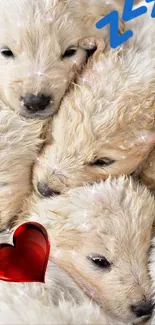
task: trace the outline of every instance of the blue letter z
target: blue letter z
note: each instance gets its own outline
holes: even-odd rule
[[[155,18],[155,3],[151,14],[152,19],[153,18]],[[155,1],[155,0],[144,0],[148,3]]]
[[[119,35],[119,16],[117,11],[112,11],[112,12],[108,14],[108,15],[104,17],[99,21],[97,22],[96,26],[99,30],[100,29],[104,27],[109,24],[110,24],[110,45],[112,48],[116,48],[120,45],[122,44],[126,41],[133,36],[133,32],[130,30],[129,30],[125,32],[121,35]]]
[[[141,15],[145,14],[147,12],[147,8],[146,6],[142,6],[138,8],[133,10],[134,0],[125,0],[125,2],[122,18],[124,21],[128,21],[132,20]]]

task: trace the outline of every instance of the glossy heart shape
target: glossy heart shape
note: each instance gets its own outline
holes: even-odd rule
[[[48,261],[50,249],[50,246],[47,233],[44,227],[38,223],[34,222],[28,222],[19,226],[15,231],[13,237],[13,245],[4,243],[5,244],[0,244],[0,280],[12,282],[44,282],[46,269]]]

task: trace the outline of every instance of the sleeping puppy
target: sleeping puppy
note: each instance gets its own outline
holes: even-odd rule
[[[94,13],[94,2],[92,1],[89,7],[86,1],[75,2],[69,1],[65,2],[60,0],[22,0],[9,0],[6,2],[2,1],[0,9],[0,71],[1,75],[0,86],[0,103],[0,191],[0,229],[4,229],[14,216],[19,212],[24,198],[32,188],[31,174],[33,165],[42,147],[49,121],[48,116],[52,114],[58,109],[60,102],[66,91],[70,83],[74,78],[78,71],[83,65],[87,57],[87,50],[93,50],[96,46],[96,39],[88,36],[94,33],[98,33],[97,37],[101,36],[106,37],[107,29],[104,34],[99,32],[92,23],[92,19],[97,20],[100,15],[105,14],[110,10],[111,6],[99,1]],[[85,26],[85,20],[89,10],[89,18]],[[81,22],[78,10],[78,6],[80,6],[81,12]],[[82,5],[86,7],[86,12],[82,12]],[[88,31],[88,24],[90,24],[92,29]],[[124,25],[120,22],[120,28]],[[25,119],[30,116],[32,119]],[[76,13],[76,19],[73,18]]]
[[[96,52],[89,62],[86,70],[78,79],[78,84],[68,94],[64,99],[58,113],[54,118],[48,133],[48,144],[44,148],[35,165],[33,179],[35,190],[43,196],[52,196],[63,192],[70,188],[106,179],[109,175],[116,176],[123,174],[131,174],[145,162],[155,143],[155,125],[154,121],[155,111],[155,50],[154,46],[155,36],[154,32],[155,20],[151,19],[149,13],[129,24],[129,27],[134,30],[134,37],[115,50],[107,48],[103,51]],[[150,32],[148,37],[148,27]]]
[[[71,302],[81,304],[90,300],[100,306],[100,315],[103,314],[103,324],[138,323],[147,319],[151,316],[153,308],[151,300],[151,283],[148,272],[148,253],[151,243],[152,228],[155,212],[155,202],[149,191],[143,186],[138,185],[130,178],[121,177],[113,180],[110,178],[104,182],[90,186],[73,189],[60,196],[50,199],[40,199],[34,194],[26,201],[21,214],[16,222],[16,226],[26,221],[35,221],[41,223],[47,230],[51,244],[50,257],[45,285],[30,284],[31,291],[26,290],[27,284],[23,288],[25,294],[40,302],[49,306],[54,301],[56,305],[61,305],[62,298]],[[5,299],[6,291],[4,283],[1,282],[0,291],[3,296],[2,303]],[[14,294],[13,284],[6,283],[11,289],[9,300]],[[21,296],[18,314],[22,313],[22,302],[25,298]],[[55,271],[51,261],[58,267]],[[76,324],[81,324],[76,318]],[[31,315],[31,306],[28,313]],[[21,288],[17,283],[16,288]],[[9,307],[14,309],[13,305]]]
[[[100,18],[108,13],[113,9],[112,5],[106,5],[104,1],[94,0],[89,1],[89,3],[85,0],[76,1],[72,0],[65,1],[61,0],[13,0],[15,1],[10,0],[1,2],[0,13],[0,72],[1,76],[0,85],[0,99],[13,110],[26,117],[37,118],[45,118],[53,114],[57,111],[61,101],[70,83],[76,76],[77,71],[81,69],[87,58],[86,48],[82,48],[79,43],[83,38],[87,38],[92,36],[106,38],[108,27],[103,31],[97,30],[95,24]],[[120,32],[123,31],[124,25],[120,19]],[[115,3],[114,6],[120,10]],[[90,46],[95,48],[95,44]]]

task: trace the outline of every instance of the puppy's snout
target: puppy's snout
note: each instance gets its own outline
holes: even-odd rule
[[[151,316],[152,312],[154,307],[151,300],[147,300],[145,301],[144,300],[140,301],[140,302],[136,304],[131,306],[131,307],[132,312],[137,316],[135,317],[140,317],[138,318],[145,316]]]
[[[50,197],[58,195],[60,195],[60,193],[53,190],[54,189],[49,188],[47,184],[43,183],[40,183],[40,181],[37,185],[37,189],[40,194],[45,197]]]
[[[43,94],[34,95],[34,94],[27,93],[24,98],[23,96],[22,99],[22,104],[24,107],[24,108],[33,113],[34,112],[45,110],[48,105],[50,104],[51,98],[50,96],[47,96]]]

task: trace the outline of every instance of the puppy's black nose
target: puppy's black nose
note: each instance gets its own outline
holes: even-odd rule
[[[131,308],[132,312],[137,316],[135,317],[139,317],[139,318],[143,316],[151,316],[154,306],[155,305],[153,305],[151,300],[147,300],[145,301],[143,300],[136,304],[131,306]]]
[[[40,181],[37,185],[37,189],[40,194],[45,197],[50,197],[58,195],[60,195],[60,192],[55,191],[48,187],[48,185],[44,183],[40,183]]]
[[[24,96],[26,97],[22,97],[22,103],[27,110],[33,112],[31,113],[35,112],[45,110],[46,108],[50,103],[51,97],[43,94],[34,95],[29,93],[28,93]]]

